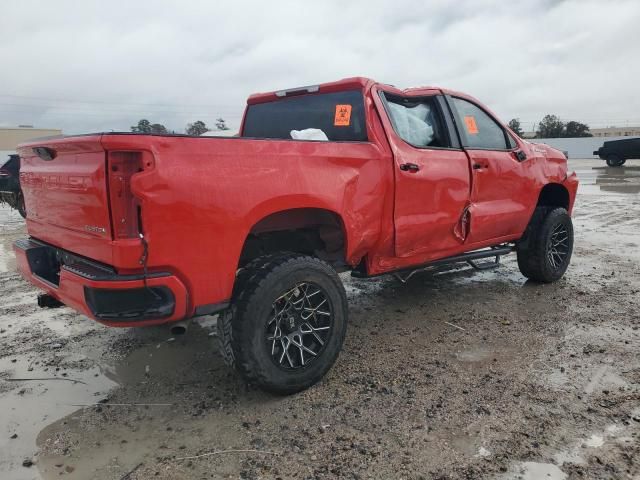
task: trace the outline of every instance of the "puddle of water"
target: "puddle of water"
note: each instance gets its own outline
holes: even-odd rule
[[[557,466],[549,463],[527,462],[521,462],[510,472],[500,477],[503,480],[563,480],[567,478],[567,475]]]
[[[479,362],[487,360],[492,356],[494,352],[490,349],[486,348],[479,347],[479,348],[472,349],[456,353],[455,356],[457,359],[463,362]]]
[[[523,286],[527,280],[518,270],[507,269],[502,265],[497,268],[484,271],[478,271],[469,266],[464,265],[453,270],[434,274],[434,277],[442,276],[457,286],[478,286],[478,284],[486,284],[490,282],[510,285],[518,288]],[[515,260],[515,254],[510,256],[506,256],[501,259],[501,264],[507,263]],[[493,259],[488,260],[493,261]]]
[[[552,387],[559,388],[565,386],[569,383],[569,377],[566,372],[556,368],[547,376],[547,380],[548,384]]]
[[[613,371],[612,367],[608,366],[602,366],[597,369],[583,389],[586,394],[592,394],[597,388],[610,387],[625,387],[629,385],[625,380]]]
[[[382,277],[375,279],[371,279],[363,280],[355,279],[348,273],[339,274],[349,299],[363,295],[375,295],[383,289],[386,282],[390,281],[391,277]]]
[[[582,455],[581,449],[577,446],[570,449],[563,451],[558,452],[553,455],[554,460],[558,465],[562,465],[565,463],[569,463],[578,465],[582,465],[586,463],[585,459]]]
[[[602,436],[593,434],[590,438],[587,439],[584,443],[586,447],[595,448],[601,447],[604,443],[604,439]]]
[[[636,167],[627,167],[613,168],[600,166],[598,167],[590,167],[582,166],[576,170],[580,183],[578,194],[583,195],[592,195],[596,194],[611,195],[621,194],[624,195],[636,195],[640,194],[640,168]]]
[[[508,346],[504,346],[486,345],[482,344],[480,345],[470,346],[470,347],[452,354],[453,357],[458,361],[470,365],[470,368],[486,368],[487,364],[492,364],[495,362],[502,363],[511,361],[515,354],[514,349]]]
[[[118,405],[105,404],[103,413],[96,413],[91,406],[89,410],[76,410],[45,427],[37,437],[37,445],[41,452],[37,468],[44,479],[59,478],[59,474],[67,467],[73,468],[72,474],[65,473],[64,478],[79,479],[98,477],[119,478],[138,464],[141,458],[154,457],[157,453],[159,439],[170,437],[172,432],[166,432],[166,423],[172,416],[171,412],[175,407],[175,388],[192,388],[199,389],[206,381],[205,377],[218,368],[227,370],[221,359],[215,352],[216,339],[208,335],[215,326],[215,316],[196,322],[191,322],[185,335],[173,337],[166,328],[129,330],[127,334],[144,344],[133,349],[129,355],[109,368],[100,373],[123,387],[127,398],[118,398]],[[153,417],[158,419],[137,423],[134,429],[130,423],[120,421],[110,424],[108,431],[95,434],[102,414],[115,417],[132,409],[139,411],[142,417]],[[226,424],[226,414],[208,427],[218,430],[221,442],[227,430],[233,433],[233,427]],[[64,446],[72,446],[70,453],[64,451]],[[73,439],[81,439],[78,445]]]
[[[490,456],[491,454],[491,452],[487,449],[483,447],[480,447],[474,457],[479,458],[485,458]]]
[[[111,389],[117,384],[109,379],[100,368],[95,367],[82,371],[72,371],[67,378],[50,368],[46,371],[40,366],[34,366],[21,357],[14,364],[11,357],[0,358],[0,409],[3,419],[0,428],[0,477],[15,480],[32,479],[37,476],[36,467],[26,468],[21,464],[25,458],[33,458],[37,452],[36,441],[39,432],[54,420],[65,416],[79,409],[75,404],[97,403]],[[55,378],[58,380],[40,380],[9,382],[6,378]],[[67,379],[78,380],[83,383],[68,381]],[[14,439],[10,438],[15,434],[19,436]]]
[[[606,442],[629,443],[634,441],[633,436],[628,434],[627,430],[634,430],[633,425],[630,427],[626,427],[616,424],[610,424],[602,432],[591,434],[587,439],[580,439],[572,444],[570,447],[553,455],[555,461],[559,466],[565,463],[582,464],[586,464],[585,454],[588,453],[588,449],[597,449],[605,445]]]

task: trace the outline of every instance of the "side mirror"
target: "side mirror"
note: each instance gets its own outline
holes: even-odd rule
[[[520,162],[521,162],[527,159],[526,153],[524,151],[520,150],[519,150],[515,152],[516,159]]]

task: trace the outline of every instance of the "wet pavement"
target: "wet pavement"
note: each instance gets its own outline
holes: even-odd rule
[[[216,350],[214,317],[192,323],[186,335],[174,338],[166,328],[110,329],[96,324],[66,308],[40,311],[35,304],[36,291],[16,275],[10,244],[25,233],[20,217],[2,205],[0,216],[0,479],[282,478],[571,479],[597,478],[640,479],[640,161],[614,169],[597,160],[570,160],[582,181],[575,210],[576,250],[566,277],[552,286],[529,283],[519,274],[514,257],[506,257],[500,269],[478,273],[465,268],[433,274],[417,274],[405,286],[389,276],[363,282],[343,275],[350,303],[350,325],[343,351],[335,367],[320,384],[300,394],[282,399],[250,388],[224,366]]]

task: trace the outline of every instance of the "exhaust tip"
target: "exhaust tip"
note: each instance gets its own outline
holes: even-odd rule
[[[176,335],[184,335],[187,331],[187,323],[185,322],[179,322],[174,324],[173,324],[170,329],[171,334]]]

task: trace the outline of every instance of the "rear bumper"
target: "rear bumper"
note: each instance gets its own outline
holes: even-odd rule
[[[128,275],[118,275],[113,268],[76,255],[35,239],[21,239],[14,243],[18,269],[25,278],[61,302],[91,318],[109,326],[120,326],[125,327],[150,325],[173,322],[185,318],[187,311],[188,295],[185,286],[176,276],[163,272],[155,272],[147,274],[146,283],[142,274]]]

